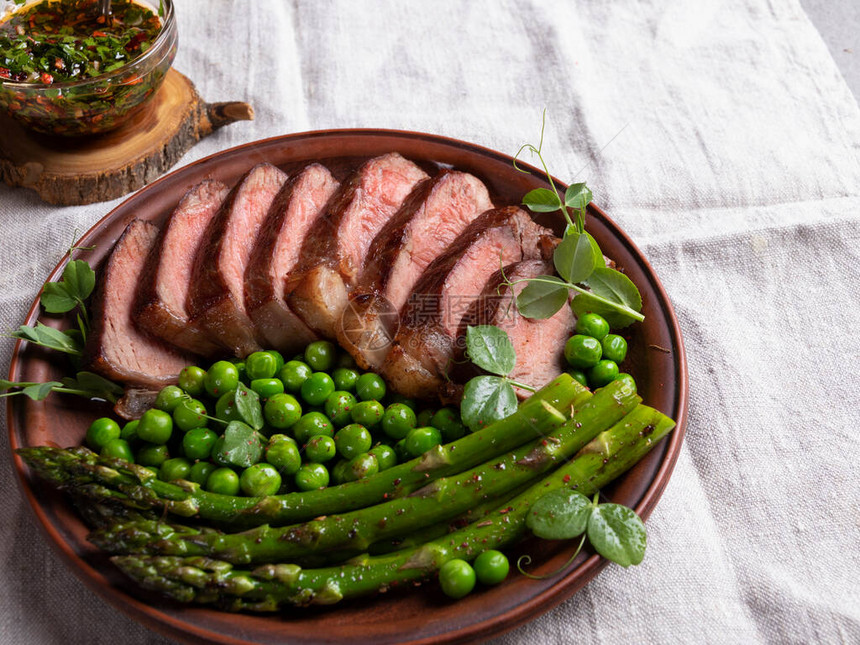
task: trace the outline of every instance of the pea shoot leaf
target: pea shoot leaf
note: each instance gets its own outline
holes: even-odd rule
[[[76,356],[81,356],[83,352],[83,347],[75,338],[64,332],[45,325],[41,322],[37,322],[35,327],[24,326],[20,326],[18,330],[14,331],[9,334],[12,338],[21,339],[44,347]]]
[[[612,329],[620,329],[628,326],[639,319],[633,317],[618,305],[607,304],[603,301],[596,298],[590,293],[578,294],[571,302],[571,307],[574,313],[577,317],[581,317],[587,313],[595,313],[600,315],[608,322]]]
[[[63,379],[63,383],[67,388],[79,390],[87,395],[91,398],[97,398],[112,402],[116,402],[121,397],[125,394],[124,388],[117,384],[97,374],[87,371],[81,371],[77,373],[75,378],[67,377]]]
[[[476,365],[493,374],[504,376],[512,371],[516,362],[516,354],[512,343],[505,330],[493,325],[482,325],[478,326],[467,326],[466,345],[469,359]]]
[[[263,449],[259,433],[247,424],[239,421],[231,421],[227,426],[219,447],[219,455],[222,460],[235,466],[246,468],[258,462],[262,454]]]
[[[562,208],[562,204],[558,195],[555,191],[545,188],[537,188],[529,192],[523,197],[522,204],[533,212],[553,212]]]
[[[255,430],[259,430],[263,428],[264,422],[261,404],[258,394],[246,386],[240,381],[235,391],[234,398],[234,404],[241,418],[251,427]]]
[[[602,556],[625,567],[638,564],[643,560],[646,548],[646,529],[640,517],[631,509],[623,505],[607,503],[593,506],[588,521],[587,536],[594,549]]]
[[[22,393],[34,401],[39,401],[43,400],[57,387],[61,387],[62,383],[55,381],[51,381],[43,383],[28,386],[23,388]]]
[[[517,296],[516,302],[519,313],[527,318],[540,319],[550,318],[564,306],[568,298],[568,288],[564,281],[554,276],[539,276],[538,279],[530,281]]]
[[[461,409],[461,419],[473,431],[480,430],[493,422],[507,417],[517,409],[517,398],[513,387],[506,378],[486,375],[473,378],[465,385]]]
[[[593,197],[592,191],[587,187],[585,183],[574,183],[569,185],[565,193],[565,205],[570,208],[578,210],[582,210],[592,201]]]
[[[68,292],[65,286],[62,282],[51,282],[46,284],[43,289],[40,301],[46,312],[51,313],[64,313],[73,309],[78,303]]]
[[[638,312],[642,305],[641,295],[633,282],[624,274],[614,269],[605,267],[600,269],[595,269],[586,282],[593,293],[615,303],[623,305]]]
[[[64,269],[62,284],[64,284],[66,290],[71,297],[82,301],[90,296],[95,286],[95,273],[86,261],[80,260],[71,260]]]
[[[527,517],[527,525],[536,536],[546,539],[570,539],[581,535],[586,529],[593,506],[590,500],[586,496],[579,492],[567,489],[558,489],[540,497],[532,507]]]
[[[570,231],[562,240],[553,253],[553,260],[556,270],[561,277],[568,282],[574,284],[583,282],[591,276],[595,268],[595,260],[591,242],[586,235]]]

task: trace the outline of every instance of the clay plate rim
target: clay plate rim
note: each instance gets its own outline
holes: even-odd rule
[[[217,623],[227,623],[222,612],[173,604],[124,584],[106,560],[81,552],[67,540],[70,525],[80,524],[59,494],[43,499],[46,488],[32,477],[22,460],[12,452],[20,487],[50,543],[73,571],[93,591],[132,618],[169,637],[189,642],[237,643],[260,642],[242,637],[243,628],[237,627],[235,635],[219,631]],[[268,151],[301,161],[302,146],[347,144],[374,149],[387,145],[422,146],[485,167],[489,173],[500,163],[509,168],[513,158],[499,152],[451,138],[416,132],[370,129],[319,130],[269,138],[222,151],[178,169],[139,191],[102,218],[78,242],[85,246],[111,226],[125,225],[138,203],[151,203],[157,217],[160,194],[180,190],[184,178],[204,174],[208,176],[222,168],[243,161],[246,168],[265,158]],[[687,364],[680,327],[668,297],[652,267],[630,239],[600,208],[593,206],[589,208],[590,221],[603,229],[599,242],[609,254],[608,240],[618,253],[630,255],[648,281],[648,287],[653,293],[663,346],[671,348],[671,370],[660,374],[660,389],[671,402],[670,409],[660,408],[677,420],[676,429],[646,459],[652,472],[648,483],[632,482],[645,490],[637,494],[634,508],[645,520],[651,514],[667,484],[680,451],[686,427],[688,400]],[[428,599],[428,610],[451,611],[465,619],[441,631],[409,629],[409,624],[403,632],[363,633],[357,624],[350,640],[371,638],[378,642],[440,643],[477,641],[507,631],[551,609],[583,587],[608,563],[594,554],[582,554],[569,572],[546,583],[538,592],[524,595],[517,604],[505,611],[470,623],[468,602],[446,604],[434,596]],[[27,444],[27,431],[17,420],[24,417],[27,402],[16,396],[6,401],[10,444],[13,450]],[[16,380],[32,360],[25,352],[23,340],[16,343],[10,365],[9,380]],[[287,637],[289,623],[270,618],[267,641]],[[361,612],[372,611],[376,603],[403,602],[388,596],[355,602]],[[561,548],[542,564],[548,572],[566,560],[568,552]],[[643,462],[612,487],[621,490],[647,465]],[[311,618],[320,624],[336,615],[337,609],[316,610]],[[38,297],[28,312],[25,324],[32,324],[39,317]],[[517,162],[534,175],[525,181],[540,184],[540,169]],[[262,620],[255,616],[231,616],[230,624]],[[49,282],[59,276],[68,258],[64,257],[49,275]],[[483,596],[485,600],[500,587],[471,595],[470,600]],[[308,642],[321,639],[320,632],[304,635]],[[438,155],[425,160],[439,161]],[[526,175],[504,179],[522,179]]]

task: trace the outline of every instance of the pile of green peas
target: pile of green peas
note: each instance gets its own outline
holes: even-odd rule
[[[602,316],[594,313],[588,313],[578,318],[575,328],[575,333],[567,340],[564,350],[565,359],[570,366],[569,373],[583,385],[593,388],[602,387],[617,379],[629,380],[635,389],[635,382],[630,374],[621,372],[618,365],[625,360],[627,353],[627,342],[622,336],[610,333],[610,326]]]
[[[361,479],[418,456],[440,444],[460,438],[467,432],[457,407],[430,408],[390,392],[379,374],[359,371],[352,358],[329,341],[312,341],[303,352],[287,362],[277,350],[257,351],[242,361],[217,361],[207,369],[190,365],[180,372],[178,384],[161,389],[152,409],[121,427],[115,420],[106,417],[95,420],[87,431],[86,444],[104,456],[121,459],[149,468],[163,481],[185,480],[194,481],[210,492],[231,495],[259,496],[314,489]],[[240,381],[258,395],[264,422],[261,432],[265,441],[260,461],[244,468],[231,463],[223,450],[225,424],[241,418],[234,401]]]

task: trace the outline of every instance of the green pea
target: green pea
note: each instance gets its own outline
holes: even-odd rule
[[[602,347],[600,341],[590,336],[578,334],[569,338],[565,345],[564,352],[565,357],[570,366],[580,369],[586,369],[595,366],[601,358],[602,354]]]
[[[294,393],[300,392],[301,386],[311,375],[313,371],[311,367],[302,361],[298,360],[292,360],[287,362],[279,372],[278,377],[284,384],[285,390]]]
[[[180,388],[193,397],[199,397],[205,393],[205,388],[204,383],[206,375],[206,371],[197,366],[189,366],[180,371],[178,383]]]
[[[268,399],[275,395],[284,393],[285,389],[283,382],[276,378],[269,379],[256,379],[251,381],[250,389],[258,394],[261,399]]]
[[[312,436],[321,435],[334,436],[334,428],[329,419],[323,414],[319,412],[313,411],[305,414],[293,425],[291,429],[296,441],[302,444],[306,444]]]
[[[305,361],[316,371],[326,371],[330,369],[334,366],[337,356],[337,350],[335,346],[332,342],[324,340],[311,342],[306,348],[304,354]]]
[[[402,403],[393,403],[386,408],[382,421],[382,429],[387,436],[395,440],[399,440],[405,438],[411,429],[416,427],[417,420],[414,411],[409,407]]]
[[[169,440],[172,434],[173,422],[171,415],[163,410],[153,409],[149,409],[141,416],[137,429],[137,433],[139,438],[150,443],[157,444],[166,444]]]
[[[582,385],[588,387],[588,382],[587,377],[584,371],[572,367],[565,370],[571,377]]]
[[[334,441],[337,448],[337,452],[346,459],[351,459],[358,455],[369,451],[372,444],[372,438],[370,432],[365,428],[358,424],[349,424],[338,431],[334,436]]]
[[[211,366],[204,379],[204,386],[207,393],[213,397],[219,397],[224,393],[237,388],[239,381],[239,370],[235,364],[228,361],[218,361]]]
[[[251,354],[245,359],[245,366],[248,377],[252,380],[273,378],[277,373],[279,368],[277,357],[270,352],[264,351],[259,351]]]
[[[237,495],[240,489],[240,482],[239,477],[231,468],[223,467],[215,470],[210,473],[206,482],[205,489],[210,492],[218,494],[233,496]]]
[[[191,468],[191,464],[187,459],[179,457],[166,460],[160,467],[158,476],[160,480],[169,482],[181,479],[187,480],[190,474]]]
[[[353,369],[357,367],[355,359],[347,352],[339,352],[338,356],[335,362],[336,367],[341,367]]]
[[[282,479],[280,474],[276,468],[269,464],[265,463],[258,463],[247,468],[243,471],[240,477],[240,487],[242,492],[246,495],[252,497],[259,497],[277,494],[282,484]]]
[[[368,453],[364,453],[356,456],[349,460],[345,469],[345,474],[348,481],[354,481],[376,474],[379,470],[379,465],[377,459],[373,454]]]
[[[246,362],[239,360],[232,360],[231,363],[235,366],[238,376],[238,380],[243,383],[247,385],[250,379],[248,377],[246,367]]]
[[[408,461],[412,459],[411,455],[407,452],[406,445],[406,440],[405,438],[396,442],[394,446],[394,450],[400,464]]]
[[[500,583],[505,580],[509,572],[509,562],[507,557],[499,551],[491,549],[483,552],[476,558],[473,565],[477,579],[483,584],[488,585],[495,585]]]
[[[209,458],[215,443],[218,437],[215,432],[207,428],[196,428],[188,431],[183,437],[182,444],[184,455],[193,460],[200,460]]]
[[[466,433],[466,427],[462,422],[459,410],[449,406],[439,409],[433,416],[429,424],[421,424],[424,425],[429,425],[438,429],[442,435],[443,441],[447,443],[463,437]]]
[[[126,440],[120,438],[116,438],[109,441],[102,446],[100,453],[101,457],[120,459],[130,463],[134,463],[134,458],[133,453],[129,444]]]
[[[282,434],[277,434],[271,436],[265,450],[265,460],[284,474],[289,475],[294,475],[298,470],[302,463],[301,454],[296,442],[291,438]]]
[[[376,458],[378,465],[379,471],[383,471],[398,464],[398,460],[395,450],[391,447],[385,444],[379,444],[368,452]]]
[[[412,398],[407,397],[397,392],[394,392],[389,395],[388,400],[389,405],[396,403],[404,405],[415,411],[417,407],[417,402]]]
[[[335,391],[326,399],[324,407],[325,413],[336,427],[341,427],[350,423],[352,419],[351,412],[353,407],[357,404],[355,396],[349,392],[345,391]]]
[[[316,406],[324,404],[326,400],[335,390],[333,379],[326,372],[315,372],[301,385],[301,396],[309,405]]]
[[[369,429],[376,427],[382,420],[385,411],[384,407],[379,401],[373,400],[357,402],[351,411],[352,421],[362,425]]]
[[[296,398],[290,394],[281,393],[274,395],[267,400],[263,408],[264,419],[268,425],[277,429],[284,429],[289,428],[298,422],[302,416],[302,408]]]
[[[439,580],[443,593],[451,598],[458,599],[467,595],[473,590],[476,580],[476,573],[470,564],[464,560],[460,559],[453,559],[444,563],[439,571]]]
[[[413,457],[418,457],[441,443],[441,434],[439,430],[430,426],[420,427],[410,430],[405,439],[407,453]]]
[[[169,452],[167,446],[163,444],[145,444],[138,449],[136,463],[145,466],[150,466],[158,468],[169,458]]]
[[[201,486],[205,486],[209,476],[217,467],[209,461],[201,461],[196,463],[192,466],[188,477],[189,481],[199,484]]]
[[[623,362],[626,357],[628,346],[627,341],[621,336],[614,334],[608,334],[603,338],[602,342],[603,358],[619,363]]]
[[[417,413],[416,418],[416,426],[424,426],[431,425],[432,421],[435,411],[432,409],[424,409]]]
[[[382,400],[386,393],[386,386],[384,381],[380,375],[371,372],[360,375],[356,383],[356,391],[358,399],[363,401],[372,400]]]
[[[330,471],[332,481],[336,484],[342,484],[350,480],[348,480],[346,471],[348,467],[349,461],[341,458]]]
[[[316,463],[324,463],[329,461],[335,457],[337,453],[335,439],[324,435],[314,435],[308,442],[305,447],[305,455],[308,461]]]
[[[346,367],[337,367],[332,373],[332,377],[335,384],[336,390],[343,391],[354,392],[359,376],[359,372],[354,369]]]
[[[575,328],[576,333],[592,337],[601,340],[608,334],[610,327],[606,320],[600,315],[593,313],[588,313],[578,318]]]
[[[588,375],[589,381],[593,387],[597,388],[602,387],[610,383],[618,376],[619,372],[618,366],[614,361],[608,360],[602,360],[589,370]]]
[[[324,488],[329,485],[330,477],[329,472],[323,464],[317,463],[304,463],[298,470],[295,475],[294,480],[297,488],[302,491],[306,491]]]
[[[619,373],[614,380],[623,380],[627,382],[634,392],[638,391],[636,383],[634,379],[630,374],[626,373]]]
[[[129,442],[133,441],[138,438],[137,431],[137,427],[140,421],[136,419],[127,422],[123,427],[119,437]]]
[[[95,451],[101,450],[106,444],[121,437],[121,430],[118,423],[113,419],[106,417],[102,417],[93,421],[86,432],[86,443]]]
[[[174,422],[179,429],[183,431],[188,431],[195,428],[206,426],[208,421],[206,417],[207,411],[205,406],[201,401],[194,399],[181,401],[173,411],[173,418]]]
[[[168,385],[160,390],[155,401],[154,407],[169,413],[173,411],[179,403],[186,395],[184,391],[180,387],[173,385]]]

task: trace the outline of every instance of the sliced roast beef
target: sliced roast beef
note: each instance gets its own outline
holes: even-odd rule
[[[192,323],[200,325],[220,344],[240,357],[259,349],[264,340],[248,316],[244,304],[244,276],[261,226],[277,193],[286,181],[286,175],[271,164],[263,163],[252,168],[229,194],[217,215],[213,218],[196,255],[187,305]]]
[[[520,282],[512,287],[507,284],[555,273],[552,261],[534,260],[525,260],[498,271],[488,280],[481,298],[477,300],[460,324],[460,334],[465,334],[466,325],[494,325],[506,331],[511,340],[518,360],[510,376],[514,380],[539,388],[561,374],[566,366],[563,351],[566,341],[573,332],[575,319],[569,306],[565,306],[549,319],[528,319],[519,314],[514,299],[526,286],[526,282]],[[470,363],[457,360],[456,381],[464,382],[478,373]],[[517,388],[521,397],[529,396],[527,391]],[[463,358],[462,349],[458,348],[459,358]]]
[[[185,195],[164,226],[148,258],[140,283],[137,304],[137,319],[140,326],[152,334],[180,348],[205,356],[211,356],[221,349],[202,328],[190,321],[186,304],[191,282],[191,276],[196,252],[212,219],[218,211],[230,190],[220,182],[207,180],[194,187]]]
[[[317,221],[304,240],[298,266],[288,277],[286,289],[288,306],[313,330],[324,337],[334,338],[340,316],[346,305],[347,297],[357,280],[372,241],[419,181],[427,178],[426,174],[416,165],[395,152],[366,161],[345,183],[331,201],[325,215]]]
[[[501,267],[526,259],[546,259],[552,251],[552,232],[536,224],[525,212],[513,206],[485,212],[471,223],[446,251],[429,265],[417,283],[400,319],[400,327],[391,350],[386,357],[381,370],[395,389],[406,396],[428,398],[437,394],[451,368],[462,318],[482,293],[489,278]]]
[[[350,299],[349,318],[351,323],[337,326],[338,339],[364,369],[377,369],[385,356],[385,344],[378,342],[387,335],[385,311],[401,312],[416,283],[427,267],[477,216],[493,207],[487,189],[481,181],[469,174],[456,171],[442,171],[434,178],[419,183],[396,214],[389,220],[371,244],[363,270]]]
[[[324,212],[324,207],[340,184],[326,168],[318,164],[313,164],[289,179],[275,198],[258,237],[245,274],[245,305],[250,317],[267,342],[267,346],[287,352],[295,352],[318,337],[291,311],[284,299],[285,280],[298,261],[302,241],[311,227]]]
[[[158,236],[160,230],[148,221],[134,220],[128,226],[116,244],[101,274],[92,309],[92,327],[88,336],[84,362],[94,371],[110,379],[131,385],[157,388],[177,381],[180,369],[192,362],[190,355],[183,355],[170,346],[138,329],[133,322],[133,314],[139,281],[146,259]]]

